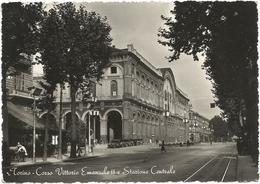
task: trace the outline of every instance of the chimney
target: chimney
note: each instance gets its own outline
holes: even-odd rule
[[[134,47],[133,44],[127,44],[127,47],[128,51],[134,51]]]

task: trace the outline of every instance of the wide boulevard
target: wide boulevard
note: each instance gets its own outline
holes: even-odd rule
[[[155,181],[159,182],[174,181],[183,181],[187,182],[194,181],[236,181],[236,148],[235,143],[214,143],[211,145],[207,142],[187,147],[171,146],[166,147],[167,152],[161,152],[159,147],[155,146],[148,147],[147,145],[113,149],[113,151],[96,158],[83,159],[75,161],[56,163],[45,165],[39,165],[16,168],[9,168],[3,172],[5,172],[7,181],[18,182],[77,182],[75,181],[84,182],[94,181],[101,182],[115,181],[130,182],[135,182],[139,181],[146,182]]]

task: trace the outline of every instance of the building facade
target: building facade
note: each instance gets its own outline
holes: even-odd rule
[[[79,127],[85,127],[90,122],[91,130],[95,132],[95,137],[99,142],[106,143],[114,139],[142,139],[146,142],[152,142],[158,140],[164,140],[168,142],[186,142],[188,138],[188,126],[186,120],[189,115],[189,99],[177,86],[175,82],[174,76],[170,68],[156,68],[134,49],[133,45],[128,45],[126,49],[118,49],[114,48],[110,59],[111,65],[104,70],[103,78],[92,86],[92,94],[97,100],[94,102],[90,100],[83,102],[80,96],[77,97],[77,103],[76,114],[78,121]],[[62,91],[63,100],[62,111],[62,128],[69,132],[70,122],[70,90],[67,84]],[[56,99],[58,104],[60,93],[59,86],[56,92]],[[98,116],[89,115],[93,109],[99,112]],[[57,120],[59,109],[59,105],[57,105],[55,117]],[[84,131],[79,128],[79,134]]]
[[[35,120],[36,140],[36,155],[41,156],[43,152],[43,149],[45,122],[44,116],[40,116],[41,112],[35,110],[35,115],[34,112],[33,105],[36,100],[42,95],[44,90],[40,87],[39,83],[33,78],[32,71],[32,57],[25,56],[24,54],[24,58],[18,61],[15,67],[10,68],[9,72],[10,74],[7,78],[6,82],[7,94],[7,105],[8,117],[7,121],[8,127],[8,143],[10,147],[14,147],[19,142],[26,147],[29,157],[33,156],[32,155],[33,139],[33,132],[34,122]],[[50,140],[52,135],[58,133],[58,128],[56,125],[56,121],[52,118],[50,118],[49,132]]]
[[[191,110],[190,112],[190,116],[189,133],[190,140],[195,143],[200,142],[209,142],[211,137],[211,133],[209,125],[209,120],[198,113],[194,111]]]

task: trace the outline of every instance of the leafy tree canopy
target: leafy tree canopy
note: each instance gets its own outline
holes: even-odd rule
[[[217,138],[222,137],[226,137],[228,134],[228,125],[220,116],[216,116],[212,118],[209,122],[209,127],[211,127],[214,131],[214,137]]]
[[[92,78],[100,79],[103,70],[109,62],[111,39],[110,34],[111,28],[108,23],[106,17],[102,17],[94,12],[89,12],[85,10],[84,6],[81,6],[77,9],[73,3],[60,3],[62,4],[57,4],[47,12],[41,25],[40,44],[39,48],[41,56],[37,61],[43,65],[46,80],[54,90],[57,83],[61,84],[65,82],[69,83],[71,90],[71,157],[76,157],[76,145],[77,139],[75,110],[76,108],[76,101],[75,99],[76,91],[80,88],[84,89],[84,83],[89,84],[88,80]]]
[[[173,17],[162,17],[165,22],[166,28],[160,29],[159,36],[163,39],[158,42],[168,47],[172,54],[169,58],[169,61],[179,59],[180,54],[183,53],[194,56],[194,60],[198,60],[198,53],[202,53],[205,57],[205,61],[203,67],[213,84],[213,92],[217,98],[216,103],[224,112],[225,117],[237,116],[238,112],[251,106],[257,109],[257,76],[258,72],[257,63],[257,11],[255,2],[175,2],[174,10],[171,11]]]
[[[174,8],[171,12],[173,16],[169,18],[162,16],[165,21],[166,28],[159,29],[159,36],[163,39],[158,42],[168,47],[172,54],[169,58],[169,62],[178,59],[181,53],[192,55],[194,60],[198,60],[198,52],[205,56],[203,67],[212,83],[217,105],[223,110],[223,116],[231,122],[232,128],[235,134],[242,134],[250,145],[251,153],[257,164],[258,152],[258,90],[258,83],[257,79],[258,73],[257,61],[258,57],[257,48],[257,7],[255,2],[244,1],[228,2],[195,2],[187,1],[185,2],[175,2]]]
[[[61,78],[65,78],[65,81],[70,83],[70,85],[77,87],[86,79],[94,77],[99,78],[102,74],[102,69],[106,66],[109,61],[109,55],[110,51],[111,39],[109,34],[111,29],[107,22],[106,18],[103,18],[94,12],[87,12],[82,5],[78,10],[72,3],[62,3],[54,6],[48,13],[42,24],[40,44],[41,56],[41,60],[38,61],[44,65],[44,71],[50,74],[49,78],[54,79],[58,72],[62,74]]]
[[[15,2],[13,3],[3,3],[2,6],[2,62],[3,75],[5,76],[8,73],[6,73],[11,66],[15,67],[19,59],[23,58],[23,54],[34,54],[37,52],[38,46],[37,47],[38,41],[39,32],[38,25],[42,18],[43,12],[42,7],[42,3],[35,3],[23,4],[20,2]]]

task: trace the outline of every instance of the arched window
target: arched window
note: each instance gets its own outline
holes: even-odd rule
[[[117,96],[118,94],[118,89],[117,82],[114,80],[112,80],[111,83],[111,96]]]

